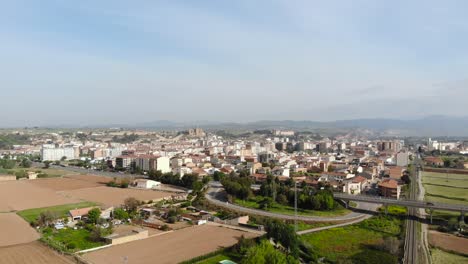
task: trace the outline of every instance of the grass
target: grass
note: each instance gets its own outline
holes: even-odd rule
[[[216,255],[200,261],[195,263],[198,264],[218,264],[220,261],[225,260],[230,260],[235,262],[239,260],[239,259],[231,257],[233,256],[228,256],[231,254],[221,253],[217,255]]]
[[[387,206],[388,214],[395,215],[403,216],[407,214],[407,208],[405,207],[398,206],[392,205]],[[381,212],[385,212],[385,208],[384,207],[380,207],[378,210]]]
[[[395,217],[376,216],[357,224],[339,228],[335,228],[307,235],[301,236],[301,240],[308,243],[317,250],[318,255],[325,257],[329,261],[334,262],[349,259],[356,263],[398,263],[398,257],[386,252],[376,249],[376,246],[380,245],[385,237],[390,236],[398,237],[402,231],[402,221]]]
[[[302,222],[298,222],[298,230],[296,231],[302,231],[317,228],[324,227],[332,225],[334,225],[337,223],[325,223],[327,222],[319,223],[313,223],[311,224]],[[290,224],[293,226],[294,226],[294,224]]]
[[[50,211],[58,216],[58,218],[66,217],[69,210],[75,209],[78,208],[82,208],[95,206],[98,204],[91,202],[80,202],[82,203],[71,204],[61,205],[49,207],[41,208],[29,209],[17,212],[17,214],[30,223],[31,222],[37,220],[37,219],[41,212]]]
[[[435,264],[455,264],[468,263],[468,257],[466,257],[446,252],[442,250],[438,249],[431,249],[431,253],[432,263]]]
[[[77,229],[77,230],[66,228],[68,229],[54,230],[48,228],[43,231],[43,236],[42,240],[55,248],[59,249],[63,251],[72,252],[88,249],[101,246],[105,244],[104,242],[94,242],[89,239],[90,231],[83,229]]]
[[[321,211],[302,209],[298,208],[297,213],[303,216],[321,216],[325,217],[336,216],[340,216],[348,214],[352,212],[338,204],[338,206],[335,210],[329,211]],[[274,202],[272,207],[266,209],[266,211],[283,214],[290,215],[295,215],[294,207],[287,205],[282,205],[278,203]],[[261,196],[257,196],[253,199],[245,200],[236,199],[235,204],[248,208],[259,209],[259,205],[258,203],[262,198]]]
[[[468,175],[451,174],[428,172],[424,172],[423,175],[422,181],[426,192],[425,197],[426,201],[450,204],[457,204],[468,205]],[[435,211],[433,216],[452,216],[459,215],[459,212],[439,211]]]

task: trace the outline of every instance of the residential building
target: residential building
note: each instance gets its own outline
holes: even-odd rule
[[[378,184],[379,191],[382,196],[387,197],[398,199],[399,199],[401,190],[401,187],[396,180],[392,179],[386,179],[384,180]]]

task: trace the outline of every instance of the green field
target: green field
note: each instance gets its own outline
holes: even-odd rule
[[[339,204],[337,209],[330,211],[321,211],[301,209],[298,208],[298,215],[307,216],[321,216],[325,217],[334,216],[340,216],[348,214],[352,211],[346,209]],[[291,215],[295,215],[294,208],[295,207],[284,205],[274,202],[272,207],[268,208],[266,211],[283,214]],[[255,209],[259,209],[259,205],[258,202],[263,198],[258,195],[255,199],[245,200],[236,199],[235,204],[245,207]]]
[[[73,209],[89,207],[95,206],[98,204],[91,202],[80,202],[82,203],[70,204],[63,205],[41,208],[29,209],[17,212],[17,214],[30,223],[31,222],[37,220],[37,219],[41,212],[49,211],[56,214],[59,218],[66,217],[68,213],[68,211]]]
[[[94,242],[89,239],[90,231],[83,229],[78,229],[76,230],[67,228],[67,229],[56,230],[48,229],[43,230],[43,236],[41,240],[55,248],[63,251],[72,252],[88,249],[101,246],[105,244],[104,242]]]
[[[354,225],[339,228],[335,228],[307,235],[301,236],[301,239],[314,247],[319,255],[324,257],[329,261],[337,261],[352,260],[353,263],[398,263],[398,256],[376,249],[377,246],[383,243],[383,239],[388,236],[397,237],[402,231],[402,221],[394,217],[376,216]]]
[[[468,263],[468,257],[465,257],[458,255],[446,252],[442,250],[438,249],[431,249],[431,253],[432,263],[435,264],[459,264]]]
[[[425,195],[425,200],[432,202],[444,203],[451,204],[457,204],[468,205],[468,175],[451,174],[441,173],[427,172],[423,172],[422,182],[424,186],[426,194]],[[440,212],[435,212],[434,215],[459,215],[459,213],[453,212],[448,212],[442,211]]]

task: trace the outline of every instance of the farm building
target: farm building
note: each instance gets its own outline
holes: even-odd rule
[[[150,189],[158,187],[162,184],[161,183],[156,181],[144,179],[137,179],[139,180],[135,180],[136,187],[139,188],[146,189]]]

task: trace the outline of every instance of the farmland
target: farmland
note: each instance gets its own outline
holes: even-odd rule
[[[451,234],[443,233],[435,231],[430,231],[429,234],[429,240],[430,244],[436,247],[444,250],[448,250],[468,255],[468,239],[456,236]],[[468,261],[468,258],[466,258],[466,261]]]
[[[453,204],[461,204],[468,205],[468,175],[452,174],[439,173],[429,172],[424,172],[422,180],[426,193],[425,198],[427,201],[444,203]],[[443,212],[448,215],[448,214],[453,215],[458,213]]]
[[[129,263],[141,264],[160,263],[176,263],[194,258],[216,250],[222,247],[229,247],[236,243],[238,238],[243,235],[246,237],[251,237],[255,236],[254,234],[210,225],[204,225],[187,228],[166,234],[108,248],[85,254],[84,258],[96,264],[115,263],[121,262],[124,257],[127,257]]]
[[[0,257],[2,264],[17,264],[21,263],[36,264],[70,264],[77,263],[68,257],[59,254],[39,242],[35,241],[30,243],[17,245],[13,246],[4,247],[0,247]]]
[[[81,202],[78,198],[67,197],[61,194],[48,189],[37,186],[31,183],[32,181],[25,180],[21,181],[16,181],[0,183],[0,212],[5,212],[16,211],[33,208],[37,208]]]
[[[129,189],[115,188],[102,186],[100,187],[89,188],[73,190],[62,192],[68,197],[72,197],[83,200],[90,201],[102,204],[106,206],[118,206],[122,204],[126,198],[131,197],[144,201],[162,199],[160,198],[170,197],[173,193],[159,191],[145,190]]]
[[[40,214],[42,212],[48,211],[54,213],[57,217],[61,218],[66,216],[69,210],[88,207],[95,206],[96,204],[92,202],[80,202],[82,203],[71,204],[61,205],[48,207],[40,208],[29,209],[18,212],[19,217],[20,216],[28,222],[35,221]]]
[[[13,245],[17,244],[28,243],[39,239],[38,233],[26,222],[14,213],[0,213],[0,247]]]
[[[468,263],[468,258],[458,255],[451,253],[449,253],[439,249],[431,249],[431,253],[432,263],[435,264],[457,264]]]

